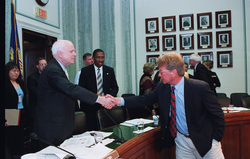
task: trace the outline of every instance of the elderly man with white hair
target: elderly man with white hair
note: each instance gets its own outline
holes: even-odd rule
[[[194,79],[196,79],[204,81],[208,83],[210,87],[210,88],[215,94],[216,95],[215,87],[214,87],[212,78],[210,74],[208,69],[202,64],[201,63],[201,57],[197,54],[191,54],[190,58],[189,59],[190,64],[194,67]]]
[[[80,86],[71,83],[68,79],[68,74],[66,68],[67,65],[73,64],[76,56],[75,49],[73,43],[67,40],[58,40],[53,44],[52,49],[52,54],[54,58],[51,60],[42,72],[39,79],[38,88],[37,105],[35,122],[34,127],[34,131],[37,135],[39,137],[51,143],[56,146],[61,144],[64,140],[71,137],[74,129],[75,119],[75,105],[76,99],[80,100],[89,104],[99,103],[103,106],[111,106],[111,99],[100,96],[85,89]],[[37,143],[34,141],[32,141],[33,147],[37,147],[33,151],[37,151],[49,145],[41,143]]]

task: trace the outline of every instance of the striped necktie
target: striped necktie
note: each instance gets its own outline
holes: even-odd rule
[[[170,131],[173,138],[175,138],[177,133],[176,122],[176,111],[175,96],[174,91],[175,87],[173,86],[172,85],[171,96],[171,100],[170,104],[171,108],[171,114],[170,127]]]
[[[98,67],[97,76],[97,94],[104,95],[103,90],[103,84],[100,70]]]

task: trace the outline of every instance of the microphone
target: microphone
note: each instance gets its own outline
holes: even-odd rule
[[[56,146],[49,142],[44,140],[43,139],[38,137],[36,133],[31,133],[30,136],[31,139],[36,140],[37,140],[48,145],[53,146],[61,150],[70,154],[71,155],[73,156],[66,155],[64,158],[65,159],[75,159],[77,158],[73,155],[75,154],[72,154],[72,153],[65,150],[57,146]]]
[[[119,126],[108,113],[106,109],[104,109],[104,111],[107,115],[115,124],[119,129],[121,133],[121,138],[119,139],[115,139],[115,142],[122,144],[123,143],[127,141],[127,139],[126,141],[123,137],[121,128]]]

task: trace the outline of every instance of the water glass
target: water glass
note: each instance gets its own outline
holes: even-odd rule
[[[143,121],[139,121],[138,123],[137,121],[137,128],[139,133],[142,133],[144,129],[144,122]]]
[[[229,107],[229,111],[233,111],[234,109],[234,105],[230,104]]]
[[[103,137],[104,136],[100,133],[96,133],[94,134],[95,142],[96,144],[101,143],[102,143]]]

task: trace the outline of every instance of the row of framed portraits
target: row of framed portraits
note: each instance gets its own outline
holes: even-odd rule
[[[231,31],[220,31],[216,32],[216,46],[217,48],[221,48],[232,47],[232,38]],[[212,32],[205,32],[201,33],[197,33],[197,43],[198,49],[206,49],[213,48],[213,45],[212,40],[213,42]],[[180,50],[185,50],[194,49],[194,35],[193,33],[191,34],[181,34],[179,35],[180,43]],[[176,35],[165,35],[163,36],[162,37],[162,43],[163,51],[167,51],[176,50]],[[149,52],[159,51],[160,50],[159,41],[159,36],[154,36],[150,37],[146,37],[146,51]]]
[[[233,62],[232,51],[217,51],[217,68],[224,68],[233,67]],[[209,60],[213,61],[213,52],[199,52],[198,55],[200,55],[203,62],[205,60]],[[189,63],[189,59],[191,54],[194,54],[192,53],[181,53],[181,54],[183,58],[184,62],[188,64],[188,68],[191,69],[191,67]],[[160,55],[147,55],[146,59],[148,63],[149,62],[152,62],[156,64],[156,60],[159,56]],[[156,69],[158,69],[158,66],[156,65]]]
[[[221,11],[215,12],[216,26],[216,28],[222,28],[231,27],[231,12],[232,11],[229,10],[225,11]],[[212,27],[212,12],[208,12],[206,13],[201,13],[197,14],[197,28],[198,30],[203,29],[211,29]],[[193,14],[187,14],[183,15],[179,15],[179,27],[180,31],[187,30],[194,30],[194,19]],[[169,32],[176,31],[176,17],[174,16],[165,16],[167,17],[162,17],[162,32]],[[158,17],[156,18],[151,18],[145,19],[145,26],[146,34],[155,33],[159,33]]]

